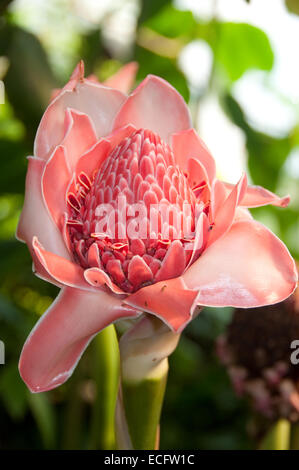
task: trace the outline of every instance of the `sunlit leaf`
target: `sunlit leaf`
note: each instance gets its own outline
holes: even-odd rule
[[[274,57],[270,42],[266,34],[261,29],[245,23],[229,23],[221,23],[217,24],[217,32],[216,41],[212,40],[211,45],[214,51],[217,62],[223,67],[230,80],[234,81],[238,79],[249,69],[254,69],[269,70],[272,68]]]
[[[154,16],[144,23],[144,27],[145,26],[155,31],[160,34],[168,37],[173,38],[181,36],[185,36],[189,39],[194,37],[196,26],[196,22],[191,11],[184,11],[175,9],[172,5],[168,5],[162,9]]]
[[[142,0],[141,5],[141,11],[139,19],[139,22],[142,23],[145,21],[158,13],[160,9],[161,9],[166,5],[170,4],[172,0],[149,0],[151,1],[146,0]]]
[[[289,137],[281,138],[275,138],[254,130],[246,121],[243,111],[238,103],[231,95],[227,95],[223,101],[224,108],[234,123],[238,125],[245,132],[246,138],[246,143],[249,156],[248,162],[250,173],[254,183],[264,186],[271,190],[275,190],[280,170],[286,159],[291,149],[291,140]]]

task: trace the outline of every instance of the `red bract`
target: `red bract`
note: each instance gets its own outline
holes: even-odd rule
[[[107,325],[121,318],[135,317],[145,311],[156,315],[175,331],[181,331],[192,318],[195,308],[199,305],[253,307],[279,302],[289,296],[296,286],[297,274],[293,260],[284,244],[262,225],[252,219],[247,208],[270,204],[283,207],[289,203],[289,197],[281,198],[260,187],[248,187],[245,174],[235,186],[219,181],[216,177],[215,163],[207,148],[192,128],[187,106],[176,90],[159,77],[148,76],[128,98],[120,89],[131,82],[135,72],[132,66],[124,70],[106,86],[83,76],[83,64],[79,63],[68,83],[50,103],[40,123],[35,142],[34,157],[29,157],[25,201],[17,233],[18,238],[27,243],[32,255],[36,274],[62,288],[58,298],[40,320],[25,343],[20,360],[20,373],[29,388],[36,392],[52,389],[66,381],[93,336]],[[148,212],[137,220],[145,235],[136,236],[136,221],[131,213],[136,204]],[[170,211],[170,218],[165,220],[155,208],[160,205]],[[110,209],[103,228],[103,215],[98,210],[107,205]],[[155,217],[155,228],[151,222],[151,208]]]

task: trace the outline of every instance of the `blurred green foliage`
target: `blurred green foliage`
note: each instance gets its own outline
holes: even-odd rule
[[[96,343],[90,346],[69,382],[53,392],[31,396],[19,376],[17,366],[22,345],[31,328],[56,296],[57,288],[34,277],[31,268],[31,259],[26,247],[14,239],[14,235],[23,200],[27,156],[32,152],[34,136],[40,119],[49,99],[52,88],[59,86],[68,79],[67,74],[79,59],[84,58],[87,73],[96,73],[101,80],[116,71],[122,61],[135,60],[139,61],[138,82],[149,73],[160,75],[177,88],[188,102],[192,93],[188,79],[178,64],[179,52],[193,40],[200,39],[207,42],[213,52],[212,74],[206,88],[195,93],[197,101],[189,104],[198,106],[205,95],[212,92],[217,96],[227,116],[244,133],[248,155],[248,168],[253,183],[263,185],[274,191],[291,187],[298,202],[298,179],[286,176],[284,164],[290,152],[299,147],[298,123],[289,135],[274,137],[258,131],[248,121],[244,111],[233,95],[232,84],[250,69],[270,70],[273,66],[274,56],[269,40],[263,31],[248,24],[241,23],[221,22],[214,18],[209,21],[196,18],[191,11],[177,10],[170,0],[142,0],[137,18],[135,39],[129,51],[122,55],[109,48],[103,34],[106,17],[86,30],[74,31],[76,39],[68,58],[67,66],[55,68],[47,35],[35,34],[19,24],[19,19],[12,9],[14,2],[5,1],[0,3],[0,56],[5,59],[0,65],[0,76],[5,82],[6,103],[0,105],[0,317],[0,337],[6,344],[6,365],[0,367],[0,448],[88,448],[93,437],[89,435],[90,424],[95,422],[94,410],[98,408],[97,391],[101,389],[98,372],[93,358],[97,351]],[[161,426],[161,448],[239,449],[252,448],[254,444],[247,431],[249,412],[246,404],[235,396],[225,370],[219,364],[214,352],[215,339],[225,328],[231,314],[229,309],[206,309],[186,330],[178,348],[170,359],[170,374]],[[299,204],[292,204],[289,209],[263,208],[254,211],[255,217],[270,224],[287,244],[294,255],[299,258],[298,229]],[[287,0],[287,7],[298,14],[298,2]],[[63,13],[72,5],[62,0],[54,2],[56,9],[63,3]],[[59,27],[63,29],[66,18],[61,15]],[[98,441],[97,447],[105,446]]]

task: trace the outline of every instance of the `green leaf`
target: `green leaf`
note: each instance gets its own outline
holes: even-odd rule
[[[139,19],[139,23],[143,23],[145,21],[158,13],[160,9],[161,9],[166,5],[171,3],[171,0],[142,0],[141,5],[141,11]]]
[[[220,23],[216,24],[216,32],[217,30],[216,40],[210,41],[210,45],[214,49],[216,60],[224,69],[229,79],[234,81],[240,78],[247,70],[252,69],[271,70],[273,65],[274,57],[270,42],[266,34],[261,29],[245,23]]]
[[[194,36],[196,27],[196,22],[191,11],[184,11],[175,9],[172,5],[168,5],[160,10],[156,15],[151,17],[148,21],[146,21],[143,25],[166,37],[175,38],[181,36],[186,36],[191,39]]]
[[[281,168],[285,161],[291,149],[291,141],[289,137],[281,138],[275,138],[256,131],[247,123],[242,109],[235,99],[230,95],[226,95],[222,101],[225,110],[234,123],[238,125],[245,133],[246,137],[246,143],[249,156],[248,164],[251,176],[255,184],[264,186],[271,190],[275,190]]]

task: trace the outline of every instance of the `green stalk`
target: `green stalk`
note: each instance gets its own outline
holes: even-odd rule
[[[291,426],[291,432],[290,445],[290,449],[293,450],[299,450],[299,424],[298,422],[296,423],[292,423]]]
[[[259,449],[262,450],[290,450],[290,435],[291,425],[289,421],[285,419],[279,419],[272,427],[263,440]]]
[[[125,411],[128,421],[129,431],[134,449],[150,450],[156,448],[157,440],[157,435],[160,418],[167,380],[167,373],[160,378],[148,379],[141,382],[123,382],[123,391]]]
[[[34,394],[28,392],[28,398],[29,406],[33,415],[35,418],[40,434],[45,449],[54,449],[56,444],[56,432],[57,428],[56,424],[56,418],[53,407],[49,399],[49,395],[44,393]]]
[[[175,334],[161,321],[151,315],[146,315],[120,339],[121,369],[121,388],[119,397],[117,417],[118,431],[118,448],[125,449],[151,450],[157,448],[157,437],[159,433],[159,425],[163,401],[166,387],[168,370],[168,357],[175,349],[179,340],[179,334]]]
[[[63,423],[64,432],[62,438],[62,449],[69,450],[73,450],[80,449],[82,436],[82,420],[84,412],[84,405],[80,392],[80,385],[82,382],[83,375],[82,370],[82,362],[80,362],[73,376],[72,381],[72,387],[68,396]]]
[[[114,325],[110,325],[97,335],[93,343],[93,359],[94,371],[93,376],[96,383],[96,398],[92,412],[89,449],[102,449],[110,450],[115,448],[115,437],[114,418],[119,380],[119,353],[118,342],[115,330]]]

